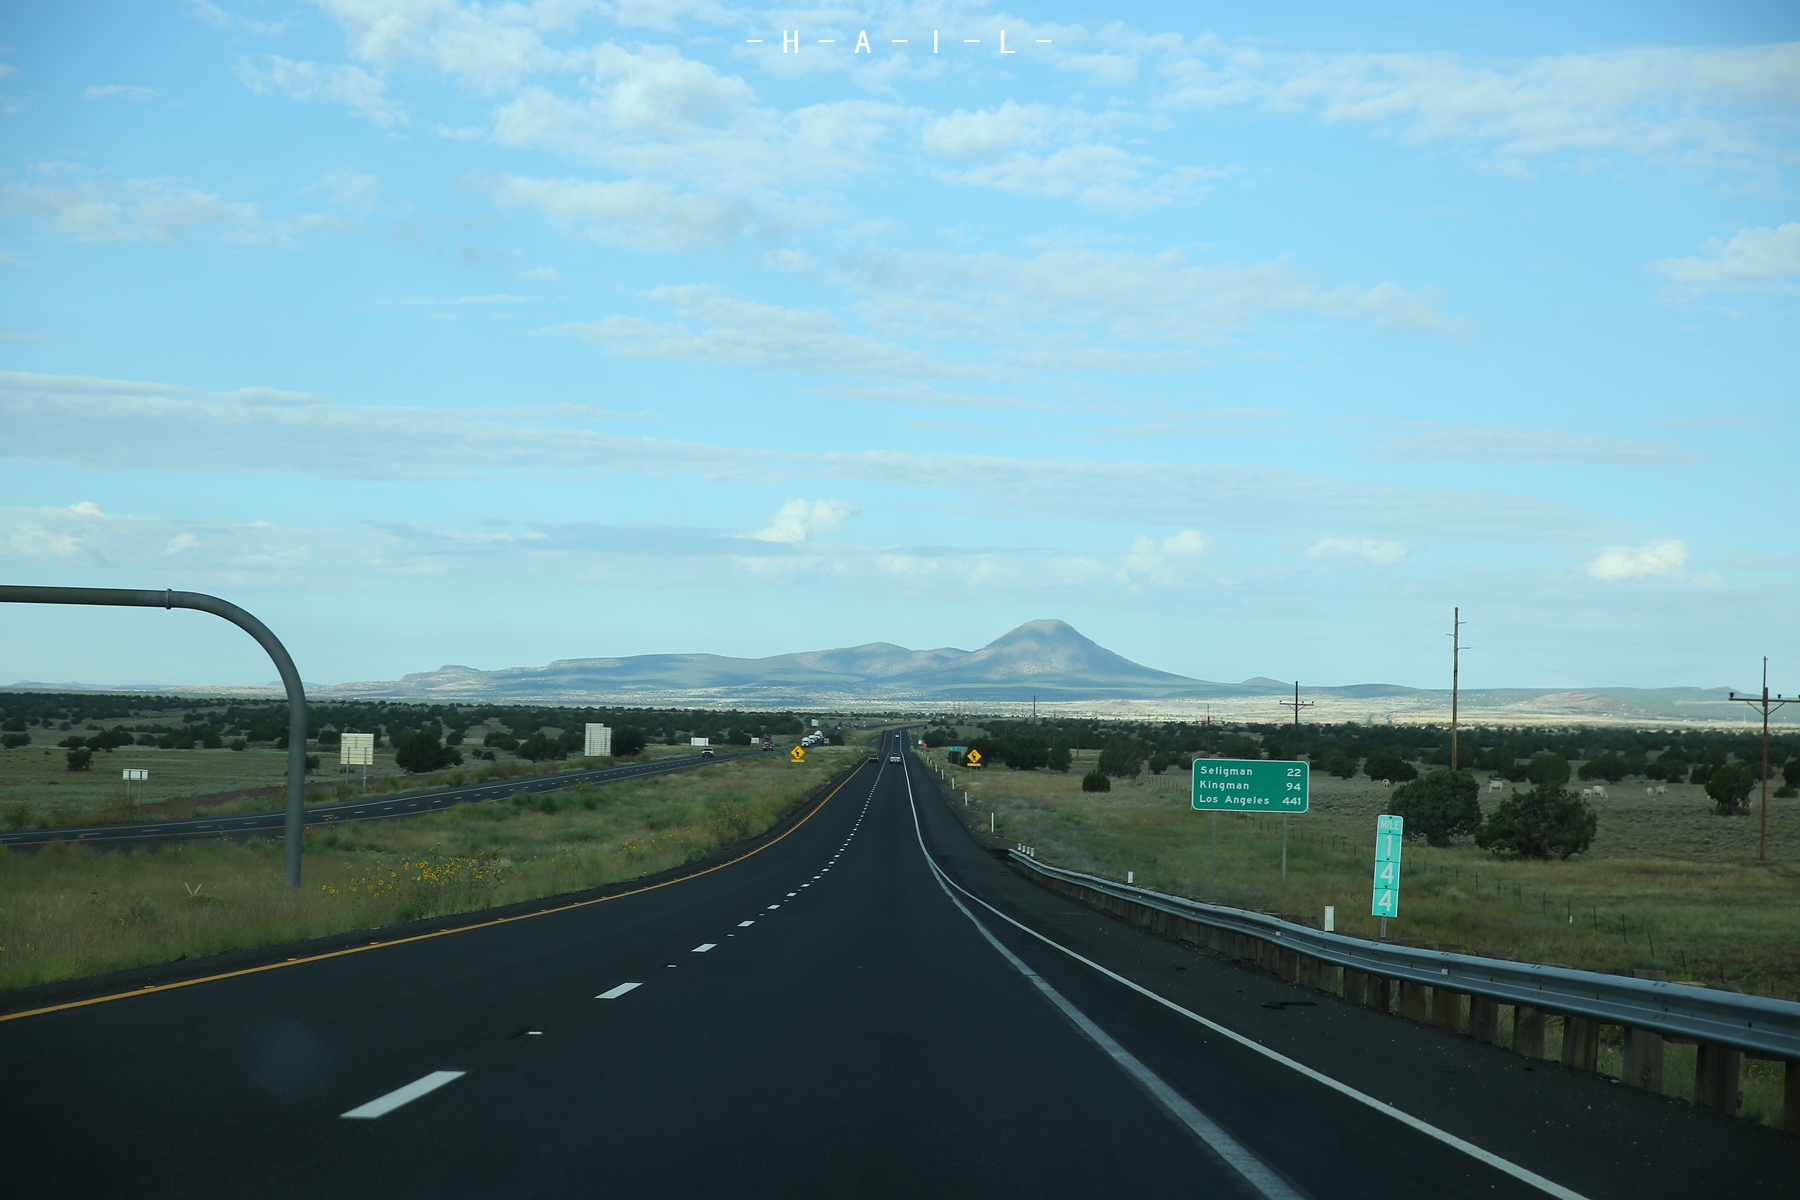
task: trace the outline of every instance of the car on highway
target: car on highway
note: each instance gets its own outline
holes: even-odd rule
[[[894,754],[889,757],[889,763],[902,763],[902,757],[898,754]]]
[[[703,747],[700,752],[700,756],[705,757],[715,756],[715,749],[709,746],[710,747]]]

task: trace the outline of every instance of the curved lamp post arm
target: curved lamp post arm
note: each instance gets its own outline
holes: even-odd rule
[[[258,618],[237,605],[211,595],[185,591],[0,585],[0,602],[159,608],[185,608],[211,613],[237,625],[251,635],[272,658],[286,691],[290,709],[286,799],[284,883],[292,888],[300,887],[306,762],[307,708],[300,677],[285,647]]]

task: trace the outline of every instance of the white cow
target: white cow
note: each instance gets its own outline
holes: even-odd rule
[[[1590,787],[1581,789],[1580,796],[1585,799],[1593,797],[1595,788]]]
[[[1666,786],[1660,786],[1660,785],[1655,788],[1655,794],[1660,796],[1668,794]]]
[[[1489,791],[1498,792],[1503,790],[1503,785],[1501,780],[1497,779],[1491,779],[1489,785]]]
[[[1607,793],[1604,786],[1596,785],[1591,789],[1593,795],[1597,798],[1607,798]]]

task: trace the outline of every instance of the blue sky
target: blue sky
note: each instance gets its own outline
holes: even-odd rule
[[[1793,519],[1800,354],[1800,10],[1783,4],[1390,5],[1374,16],[1341,5],[935,4],[761,8],[714,3],[197,0],[162,4],[16,3],[0,19],[0,570],[14,582],[196,589],[236,598],[281,633],[309,680],[383,679],[452,662],[491,668],[569,657],[683,650],[758,655],[876,640],[972,648],[1032,617],[1060,617],[1129,658],[1203,678],[1444,684],[1451,606],[1468,620],[1467,686],[1752,685],[1764,653],[1778,689],[1800,688],[1800,552]],[[4,614],[3,681],[261,683],[270,669],[243,635],[197,614],[15,610]]]

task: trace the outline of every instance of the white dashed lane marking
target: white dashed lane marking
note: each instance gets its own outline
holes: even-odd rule
[[[717,943],[704,943],[695,947],[692,952],[695,953],[705,953],[716,947]]]
[[[744,928],[749,927],[754,924],[754,920],[746,920],[739,923],[739,928]]]
[[[464,1072],[439,1070],[431,1073],[409,1084],[341,1114],[344,1119],[373,1119],[378,1118],[463,1076]]]
[[[595,999],[611,1000],[616,999],[641,986],[640,982],[627,982],[618,985],[611,989],[598,995]]]

